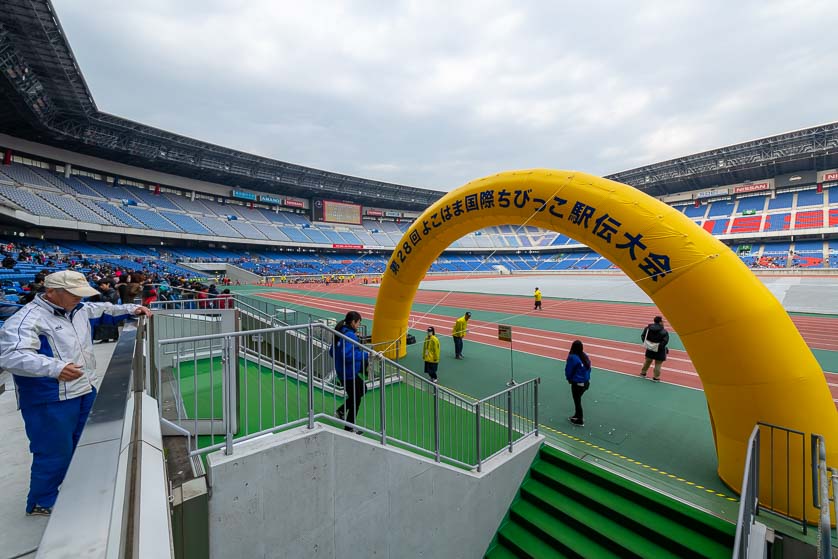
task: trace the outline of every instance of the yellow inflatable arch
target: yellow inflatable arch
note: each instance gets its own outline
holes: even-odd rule
[[[757,420],[826,436],[829,463],[838,466],[838,414],[819,364],[779,302],[731,250],[677,210],[629,186],[579,172],[555,170],[510,171],[474,181],[450,192],[426,210],[411,226],[394,251],[381,284],[374,315],[373,343],[402,339],[400,357],[406,353],[405,339],[410,311],[418,285],[435,259],[453,242],[471,232],[490,226],[509,224],[535,226],[565,234],[583,243],[614,263],[650,296],[680,337],[702,381],[711,416],[721,479],[735,491],[740,487],[749,436]]]

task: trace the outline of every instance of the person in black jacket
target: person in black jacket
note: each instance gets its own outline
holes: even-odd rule
[[[100,295],[91,298],[90,302],[101,302],[115,304],[119,304],[119,294],[113,287],[110,279],[102,278],[98,283],[97,287]]]
[[[119,336],[118,323],[112,321],[108,315],[104,315],[96,320],[92,327],[93,342],[98,341],[106,343],[112,340],[116,341]],[[111,282],[108,278],[101,278],[97,284],[97,288],[100,294],[90,298],[90,302],[110,303],[115,305],[119,303],[119,295]]]
[[[640,336],[645,348],[645,361],[640,376],[646,378],[648,370],[652,362],[655,362],[652,381],[659,382],[661,374],[661,368],[668,352],[669,335],[663,325],[663,320],[661,316],[656,316],[651,324],[647,325]]]

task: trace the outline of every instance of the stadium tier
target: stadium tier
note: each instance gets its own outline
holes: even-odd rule
[[[134,245],[130,246],[64,241],[50,242],[0,238],[1,244],[16,243],[44,251],[48,256],[60,254],[63,261],[52,265],[36,265],[29,261],[17,262],[13,268],[0,270],[0,280],[31,281],[34,274],[44,269],[63,269],[70,260],[110,263],[117,267],[140,270],[153,265],[173,274],[191,276],[196,272],[192,269],[178,266],[177,262],[228,263],[265,277],[297,276],[380,275],[385,271],[388,256],[383,254],[303,254],[211,248],[206,249]],[[589,251],[535,255],[490,253],[483,255],[442,254],[431,266],[429,273],[507,273],[600,270],[616,270],[615,265],[598,254]],[[838,241],[799,241],[794,243],[784,242],[733,245],[732,249],[748,267],[762,269],[791,268],[819,268],[830,267],[830,255],[838,251]],[[19,252],[14,250],[10,255],[16,260]]]
[[[237,244],[272,244],[284,247],[393,249],[411,224],[382,219],[365,219],[361,225],[329,224],[313,221],[301,213],[249,207],[231,199],[208,200],[197,197],[195,193],[149,190],[130,185],[118,186],[84,175],[66,176],[37,167],[16,163],[0,166],[0,205],[39,218],[84,224],[100,227],[103,231],[160,232],[187,239],[228,242],[232,248]],[[822,241],[805,241],[800,244],[772,243],[770,238],[760,239],[761,234],[811,231],[827,235],[838,234],[838,194],[830,196],[830,189],[810,188],[787,192],[747,195],[673,206],[715,236],[749,237],[751,251],[734,248],[747,265],[755,267],[829,267],[830,246]],[[441,257],[430,272],[589,270],[608,270],[615,266],[596,254],[586,254],[582,245],[565,235],[532,227],[492,226],[467,235],[453,243],[451,248],[489,254],[477,260],[466,257]],[[281,258],[284,264],[276,263],[277,257],[266,253],[255,259],[244,248],[221,251],[169,250],[171,261],[183,258],[217,261],[246,260],[245,268],[264,275],[335,274],[342,268],[327,258],[313,260]],[[346,274],[380,273],[384,271],[384,255],[366,258],[341,259]],[[494,253],[535,249],[550,251],[539,259],[494,255]],[[149,256],[147,248],[121,246],[103,251],[112,254]],[[86,256],[94,256],[102,247],[78,242],[70,248]],[[554,254],[565,247],[571,254]]]

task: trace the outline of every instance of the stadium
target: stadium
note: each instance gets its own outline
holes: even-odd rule
[[[138,285],[125,304],[138,297],[155,313],[98,338],[94,346],[102,385],[53,510],[43,519],[24,515],[31,457],[11,375],[3,373],[0,396],[4,432],[0,548],[3,557],[723,557],[814,557],[836,545],[834,500],[838,330],[838,122],[800,129],[598,177],[543,171],[501,173],[451,193],[351,176],[262,157],[162,130],[99,111],[50,0],[8,0],[0,17],[0,223],[2,318],[8,320],[43,287],[39,274],[75,269],[96,287],[107,277]],[[645,221],[665,220],[686,243],[661,258],[629,267],[590,241],[610,215],[561,207],[555,186],[622,193],[619,207],[646,207]],[[676,304],[656,293],[659,285],[685,271],[673,261],[702,244],[725,247],[712,257],[740,274],[680,290]],[[575,415],[564,371],[573,340],[583,340],[593,364],[585,421]],[[652,382],[642,382],[644,327],[660,313],[669,330],[668,356]],[[368,365],[357,415],[332,353],[338,343],[353,345]],[[804,369],[797,381],[808,389],[761,401],[773,351]],[[735,328],[750,325],[742,337],[743,357],[699,337],[725,325],[727,312]],[[426,328],[433,327],[440,341],[438,381],[423,374]],[[354,339],[334,329],[351,310],[364,317]],[[450,336],[459,317],[469,318],[465,341]],[[543,308],[532,308],[533,289],[544,292]],[[436,242],[450,220],[451,242]],[[491,188],[497,199],[468,199]],[[712,370],[720,358],[729,359],[729,370]],[[725,301],[743,291],[741,307]],[[772,294],[770,305],[749,293]],[[550,226],[550,214],[571,225]],[[520,219],[499,211],[521,209]],[[696,319],[692,329],[679,314]]]

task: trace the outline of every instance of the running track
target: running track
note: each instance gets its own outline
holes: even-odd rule
[[[498,312],[513,315],[529,315],[578,322],[582,316],[585,322],[606,325],[639,329],[651,322],[654,315],[661,314],[654,306],[607,302],[593,302],[577,300],[543,300],[544,310],[540,312],[532,311],[532,297],[445,292],[417,291],[414,303],[457,307],[470,310]],[[838,351],[838,319],[830,316],[792,316],[793,321],[810,348],[823,350]],[[377,296],[377,290],[357,284],[338,284],[311,290],[311,284],[293,285],[282,285],[288,288],[369,298]]]
[[[638,375],[642,363],[641,350],[637,344],[516,326],[513,348],[520,351],[553,359],[564,360],[574,339],[581,339],[597,368],[628,375]],[[602,324],[634,327],[648,323],[654,310],[649,307],[614,303],[587,303],[580,301],[554,301],[554,309],[537,312],[538,317],[578,320],[578,316],[587,316],[586,321]],[[433,304],[442,301],[445,306],[500,312],[511,310],[515,314],[537,314],[529,306],[526,313],[520,313],[522,306],[531,304],[530,298],[521,297],[451,293],[447,294],[419,291],[414,302]],[[309,286],[300,286],[300,294],[273,292],[254,293],[253,295],[342,314],[350,310],[357,310],[364,316],[373,317],[374,304],[323,298],[309,295],[313,290]],[[664,382],[694,389],[702,389],[701,382],[686,351],[672,349],[662,369]],[[497,323],[482,322],[473,318],[469,322],[469,333],[464,354],[468,354],[468,345],[473,342],[502,347],[508,347],[497,339]],[[452,317],[430,313],[412,312],[409,324],[422,330],[433,325],[441,335],[447,333],[453,325]],[[344,284],[315,291],[321,294],[328,293],[365,297],[372,295],[369,288]],[[834,400],[838,403],[838,374],[826,373],[828,384]],[[562,308],[573,303],[577,311],[570,313]],[[838,319],[815,319],[832,320],[838,329]],[[632,316],[636,317],[629,325],[628,320]],[[596,315],[600,320],[587,319]],[[421,320],[420,324],[414,325],[415,320]]]

